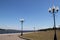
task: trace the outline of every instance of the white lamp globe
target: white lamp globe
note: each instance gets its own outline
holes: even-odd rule
[[[49,8],[48,11],[51,12],[51,8]]]
[[[24,22],[24,19],[22,18],[19,20],[22,22]]]
[[[59,11],[59,7],[57,5],[56,9],[57,13]]]
[[[56,8],[55,7],[53,4],[52,10]]]

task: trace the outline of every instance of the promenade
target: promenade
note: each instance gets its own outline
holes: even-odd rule
[[[0,34],[0,40],[26,40],[18,37],[18,35],[20,35],[20,33],[14,33],[12,34]]]

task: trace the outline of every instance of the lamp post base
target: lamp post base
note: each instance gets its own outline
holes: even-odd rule
[[[23,34],[20,35],[23,36]]]
[[[55,30],[54,39],[55,40],[57,40],[57,37],[56,32]]]

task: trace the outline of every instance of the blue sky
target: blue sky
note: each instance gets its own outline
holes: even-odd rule
[[[33,26],[34,27],[37,29],[41,29],[46,28],[53,27],[53,18],[52,14],[49,13],[48,10],[49,7],[52,7],[52,2],[53,4],[52,0],[0,0],[0,28],[11,29],[15,29],[20,30],[21,29],[21,25],[20,20],[22,18],[24,18],[24,28],[22,29],[27,30],[33,30]],[[60,17],[59,19],[60,15],[60,10],[57,14],[56,12],[56,24],[57,26],[60,25]],[[54,0],[54,4],[55,6],[59,6],[60,8],[60,2],[59,4],[60,0]]]

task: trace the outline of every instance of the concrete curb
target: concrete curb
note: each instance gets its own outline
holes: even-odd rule
[[[32,39],[25,38],[21,36],[17,36],[20,38],[27,40],[31,40]]]

